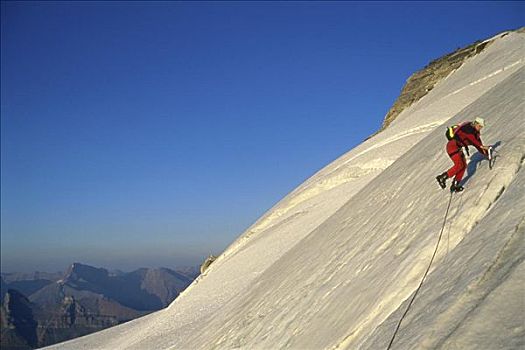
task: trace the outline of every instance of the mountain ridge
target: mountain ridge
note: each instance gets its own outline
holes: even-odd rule
[[[111,273],[107,269],[94,267],[79,263],[73,263],[62,276],[38,272],[29,274],[3,273],[0,280],[2,289],[2,304],[0,308],[1,313],[2,349],[28,349],[40,347],[84,335],[131,320],[167,306],[192,282],[193,278],[167,268],[143,268],[127,273],[123,272]],[[24,294],[18,291],[19,287],[30,294]],[[42,277],[51,277],[55,280],[39,279]],[[5,283],[4,276],[8,279],[9,283]]]

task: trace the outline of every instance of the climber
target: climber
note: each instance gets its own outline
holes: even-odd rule
[[[477,117],[473,122],[465,122],[459,125],[447,129],[447,137],[449,140],[446,146],[447,153],[454,163],[454,165],[447,171],[436,177],[436,179],[441,187],[442,189],[446,188],[446,179],[454,177],[453,181],[450,188],[450,192],[459,192],[464,189],[460,184],[467,166],[466,160],[462,148],[464,148],[468,155],[468,146],[473,145],[483,156],[488,156],[489,146],[484,146],[480,137],[480,130],[484,127],[485,123],[483,118]]]

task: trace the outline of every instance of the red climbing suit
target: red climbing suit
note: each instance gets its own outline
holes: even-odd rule
[[[460,125],[455,131],[454,138],[447,143],[446,148],[447,153],[454,163],[454,164],[447,172],[447,177],[450,178],[455,176],[455,179],[460,182],[464,174],[467,165],[465,157],[461,149],[463,147],[473,146],[482,154],[486,155],[486,151],[482,147],[482,143],[479,131],[478,132],[471,122],[467,122]]]

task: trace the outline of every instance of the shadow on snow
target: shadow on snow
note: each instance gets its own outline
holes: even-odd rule
[[[476,172],[480,163],[484,160],[488,160],[485,156],[478,152],[476,152],[470,159],[470,160],[467,167],[467,176],[461,181],[462,185],[465,185],[469,180]],[[501,141],[499,141],[492,145],[492,148],[496,151],[499,146],[501,145]],[[495,158],[498,155],[494,155]]]

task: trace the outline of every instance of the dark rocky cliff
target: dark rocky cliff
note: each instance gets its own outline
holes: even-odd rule
[[[0,307],[0,327],[1,331],[0,344],[1,348],[6,350],[13,349],[30,349],[36,347],[38,344],[37,329],[38,323],[35,319],[33,312],[33,306],[27,298],[16,290],[10,289],[5,293],[2,305]]]

